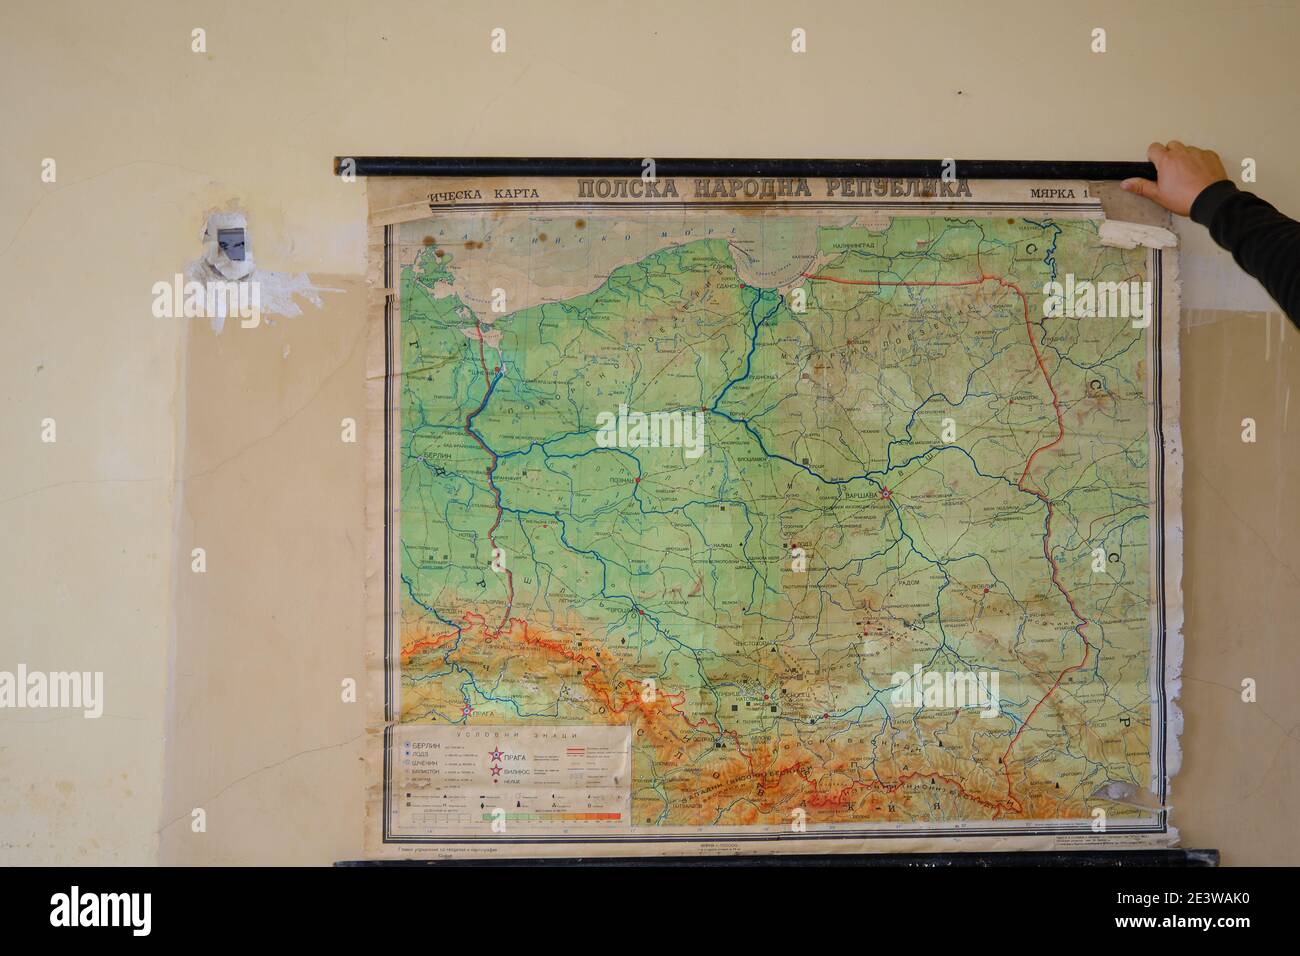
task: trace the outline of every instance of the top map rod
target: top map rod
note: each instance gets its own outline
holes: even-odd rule
[[[356,165],[349,172],[359,176],[422,177],[592,176],[633,178],[642,175],[642,158],[528,157],[424,157],[347,155],[334,157],[334,173],[341,174],[348,159]],[[944,160],[898,159],[787,159],[655,158],[655,177],[724,177],[731,176],[905,178],[939,179],[944,170]],[[1117,180],[1131,177],[1156,178],[1156,169],[1150,162],[1053,160],[955,160],[955,176],[965,179],[1030,179]]]

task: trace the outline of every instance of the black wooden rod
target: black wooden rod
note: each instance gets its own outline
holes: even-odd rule
[[[600,177],[639,177],[642,173],[642,158],[535,157],[411,157],[343,155],[334,158],[334,172],[343,173],[345,160],[352,160],[351,172],[359,176],[521,177],[530,176]],[[912,178],[939,179],[944,170],[944,159],[765,159],[655,158],[655,177],[811,177]],[[1116,180],[1132,177],[1156,178],[1156,170],[1150,162],[1055,160],[956,160],[955,177],[966,179],[1037,179]]]

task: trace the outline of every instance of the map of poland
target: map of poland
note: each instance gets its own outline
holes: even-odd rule
[[[487,733],[483,768],[454,795],[446,786],[449,762],[401,765],[405,823],[428,835],[504,830],[581,835],[707,833],[1029,832],[1051,826],[1091,831],[1100,805],[1113,828],[1149,818],[1149,810],[1096,799],[1102,787],[1149,788],[1163,740],[1152,624],[1158,597],[1152,323],[1114,316],[1069,314],[1050,289],[1157,282],[1149,250],[1104,246],[1096,217],[843,210],[762,215],[713,209],[637,217],[620,210],[485,217],[452,211],[398,226],[393,460],[400,515],[394,526],[393,722],[433,747],[475,750],[474,733]],[[567,761],[604,789],[587,799],[547,783]],[[514,754],[500,736],[551,729],[548,743]]]

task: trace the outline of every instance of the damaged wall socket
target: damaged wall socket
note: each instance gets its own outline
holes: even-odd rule
[[[245,257],[245,230],[241,228],[220,228],[218,232],[218,247],[231,261],[243,261]]]
[[[256,269],[245,215],[239,212],[218,212],[210,215],[203,234],[204,252],[202,260],[224,279],[237,281],[247,277]]]

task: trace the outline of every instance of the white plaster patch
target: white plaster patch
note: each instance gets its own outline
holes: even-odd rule
[[[238,212],[215,212],[208,217],[201,239],[205,248],[201,257],[187,265],[185,275],[187,280],[201,283],[238,281],[256,283],[260,299],[260,313],[295,317],[303,314],[303,309],[295,299],[300,296],[317,309],[324,307],[320,293],[345,291],[341,289],[317,286],[307,273],[270,272],[256,269],[252,241],[245,214]],[[219,247],[219,231],[225,229],[244,229],[244,259],[234,261]],[[227,314],[223,308],[209,318],[213,331],[219,335],[223,330]]]

